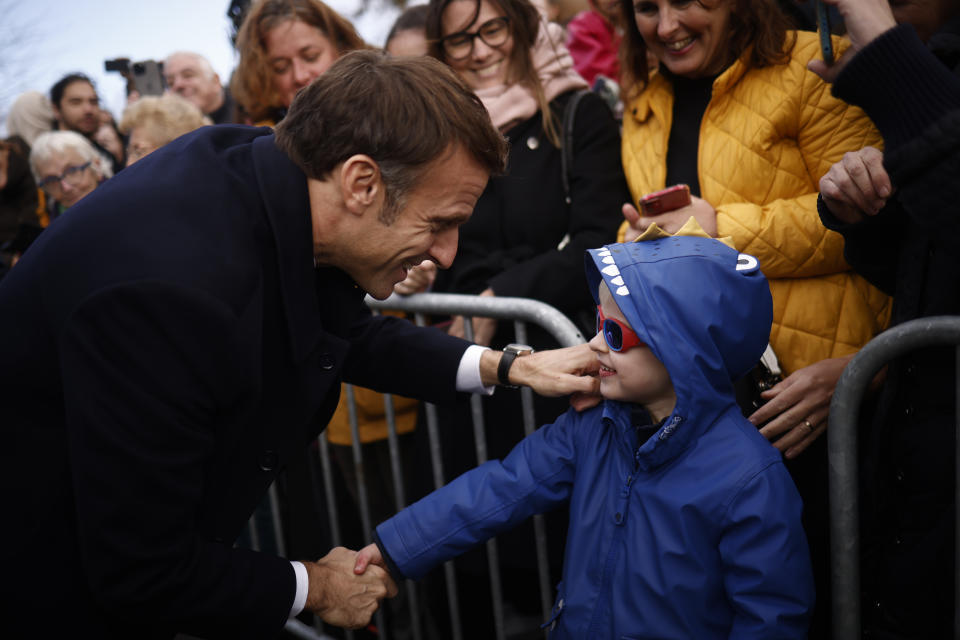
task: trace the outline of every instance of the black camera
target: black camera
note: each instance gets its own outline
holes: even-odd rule
[[[150,95],[161,95],[166,87],[163,75],[163,62],[148,60],[131,63],[130,58],[118,58],[111,60],[106,60],[104,64],[105,70],[111,72],[119,72],[127,81],[127,95],[136,90],[141,96]]]

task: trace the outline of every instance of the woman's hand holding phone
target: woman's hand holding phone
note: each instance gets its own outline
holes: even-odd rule
[[[690,196],[690,203],[684,206],[655,215],[643,215],[630,203],[623,204],[622,212],[629,225],[629,229],[626,237],[628,241],[634,239],[655,223],[662,229],[668,233],[676,233],[691,217],[695,218],[703,230],[712,237],[716,237],[717,233],[716,212],[713,206],[708,202],[695,196]]]

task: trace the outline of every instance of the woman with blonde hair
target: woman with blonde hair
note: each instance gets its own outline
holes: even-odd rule
[[[241,57],[231,81],[231,92],[248,118],[258,124],[276,124],[285,114],[297,92],[329,68],[335,60],[348,51],[368,48],[349,21],[319,0],[257,0],[250,8],[238,32],[236,45]]]
[[[146,96],[133,103],[124,111],[119,127],[120,131],[128,137],[126,164],[128,166],[176,138],[211,122],[194,104],[174,94],[166,94],[161,96]]]

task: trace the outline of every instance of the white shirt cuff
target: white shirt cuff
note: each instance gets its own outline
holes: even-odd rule
[[[480,373],[480,361],[482,353],[489,348],[471,344],[464,353],[459,365],[456,378],[456,387],[457,391],[490,395],[494,393],[495,385],[487,386],[483,385]]]
[[[307,569],[303,563],[296,561],[290,561],[295,572],[296,578],[296,592],[294,601],[290,612],[289,617],[294,617],[300,614],[304,609],[308,595],[309,581]]]

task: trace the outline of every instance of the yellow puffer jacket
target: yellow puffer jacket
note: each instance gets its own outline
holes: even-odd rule
[[[881,137],[862,111],[831,96],[829,87],[805,66],[820,53],[816,33],[799,32],[788,63],[748,71],[741,58],[717,78],[700,127],[698,165],[701,196],[717,210],[718,237],[730,236],[738,250],[756,256],[770,284],[774,308],[771,344],[787,374],[825,358],[853,354],[888,323],[891,300],[850,270],[843,257],[843,237],[821,226],[816,206],[819,180],[846,151],[881,145]],[[665,187],[667,147],[672,121],[673,92],[669,81],[654,72],[647,87],[625,110],[622,149],[623,167],[633,199]],[[835,40],[838,55],[847,43]],[[621,242],[628,228],[625,222],[620,231]]]

